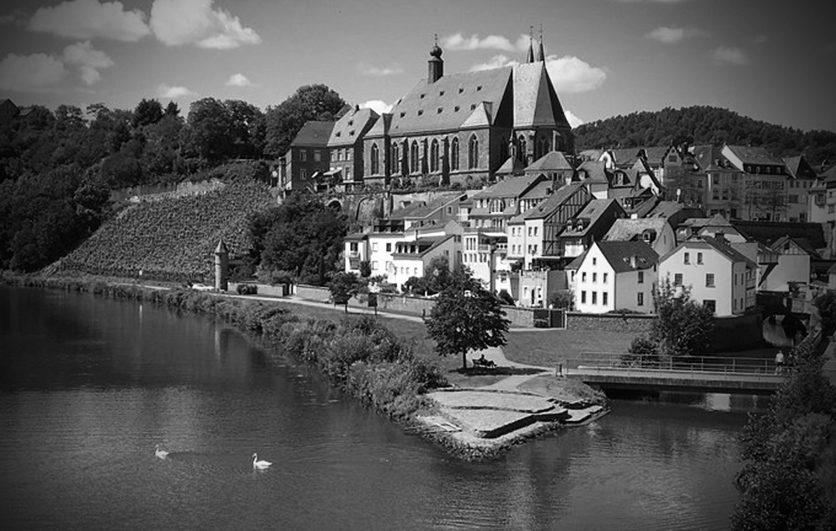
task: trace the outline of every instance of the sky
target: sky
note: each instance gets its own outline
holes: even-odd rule
[[[524,60],[532,32],[536,43],[542,33],[549,73],[572,126],[634,112],[702,105],[720,106],[752,118],[801,129],[836,129],[836,32],[832,31],[829,0],[766,1],[762,0],[234,0],[4,0],[0,9],[0,99],[9,98],[20,106],[69,104],[83,108],[98,102],[112,108],[133,110],[143,97],[176,102],[185,114],[193,101],[207,97],[243,100],[264,110],[279,104],[303,85],[327,84],[349,103],[385,111],[426,77],[428,55],[437,35],[446,74],[507,65]]]

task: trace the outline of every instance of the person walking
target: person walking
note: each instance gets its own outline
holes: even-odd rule
[[[779,349],[775,357],[775,363],[776,367],[775,374],[779,374],[783,372],[784,359],[784,355],[781,349]]]

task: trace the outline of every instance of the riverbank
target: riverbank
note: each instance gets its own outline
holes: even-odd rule
[[[560,427],[589,421],[605,413],[605,397],[582,384],[554,376],[552,369],[526,366],[508,361],[500,350],[487,353],[490,359],[498,361],[502,371],[488,372],[485,385],[468,388],[450,383],[434,359],[416,354],[414,349],[372,316],[342,316],[338,322],[326,319],[303,318],[277,305],[279,301],[251,300],[236,295],[197,291],[164,285],[143,285],[112,279],[93,277],[23,277],[4,274],[1,280],[11,285],[86,292],[101,296],[150,302],[182,310],[220,318],[254,337],[265,347],[316,369],[328,378],[332,385],[398,422],[408,431],[417,433],[439,444],[456,457],[469,460],[489,459],[503,454],[517,444]],[[471,407],[451,406],[444,399],[454,393],[459,397],[470,396]]]

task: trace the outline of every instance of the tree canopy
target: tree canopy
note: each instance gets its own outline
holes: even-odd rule
[[[461,355],[463,369],[467,368],[467,352],[471,350],[480,350],[490,347],[503,346],[506,342],[505,335],[508,331],[510,321],[505,318],[505,313],[497,297],[484,288],[479,280],[472,277],[468,270],[460,269],[452,274],[448,285],[440,292],[436,304],[431,311],[426,323],[429,335],[436,343],[436,351],[440,356]]]
[[[650,339],[656,343],[661,354],[671,356],[704,356],[711,352],[715,326],[713,311],[691,299],[689,287],[677,288],[667,279],[660,283],[654,294],[656,317],[652,324]]]
[[[266,132],[265,153],[276,158],[284,155],[294,138],[308,120],[330,121],[335,119],[340,111],[347,104],[337,92],[322,84],[301,86],[294,94],[277,106],[268,108],[266,112]]]
[[[692,106],[679,109],[667,107],[659,111],[647,111],[618,116],[584,124],[574,129],[577,150],[592,149],[623,148],[646,146],[678,145],[684,142],[691,144],[722,144],[762,146],[775,156],[786,157],[803,154],[809,163],[815,167],[823,163],[836,160],[836,132],[820,130],[803,131],[748,118],[726,109],[708,106]]]
[[[300,282],[323,285],[329,273],[339,270],[339,258],[343,248],[343,239],[347,231],[347,221],[341,213],[326,206],[317,195],[301,192],[292,194],[279,206],[253,216],[250,223],[250,229],[255,257],[264,271],[288,271]]]

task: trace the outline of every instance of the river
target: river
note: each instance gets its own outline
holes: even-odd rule
[[[259,350],[228,325],[150,305],[57,291],[0,288],[0,473],[3,481],[0,516],[3,529],[338,529],[343,530],[478,529],[643,529],[725,530],[738,495],[731,481],[739,468],[737,436],[756,400],[750,397],[711,396],[663,402],[613,401],[612,413],[587,426],[568,429],[519,446],[500,459],[482,464],[456,461],[438,447],[330,391],[314,374]],[[264,472],[252,470],[252,453],[274,464]],[[155,443],[172,452],[166,460],[155,458]]]

